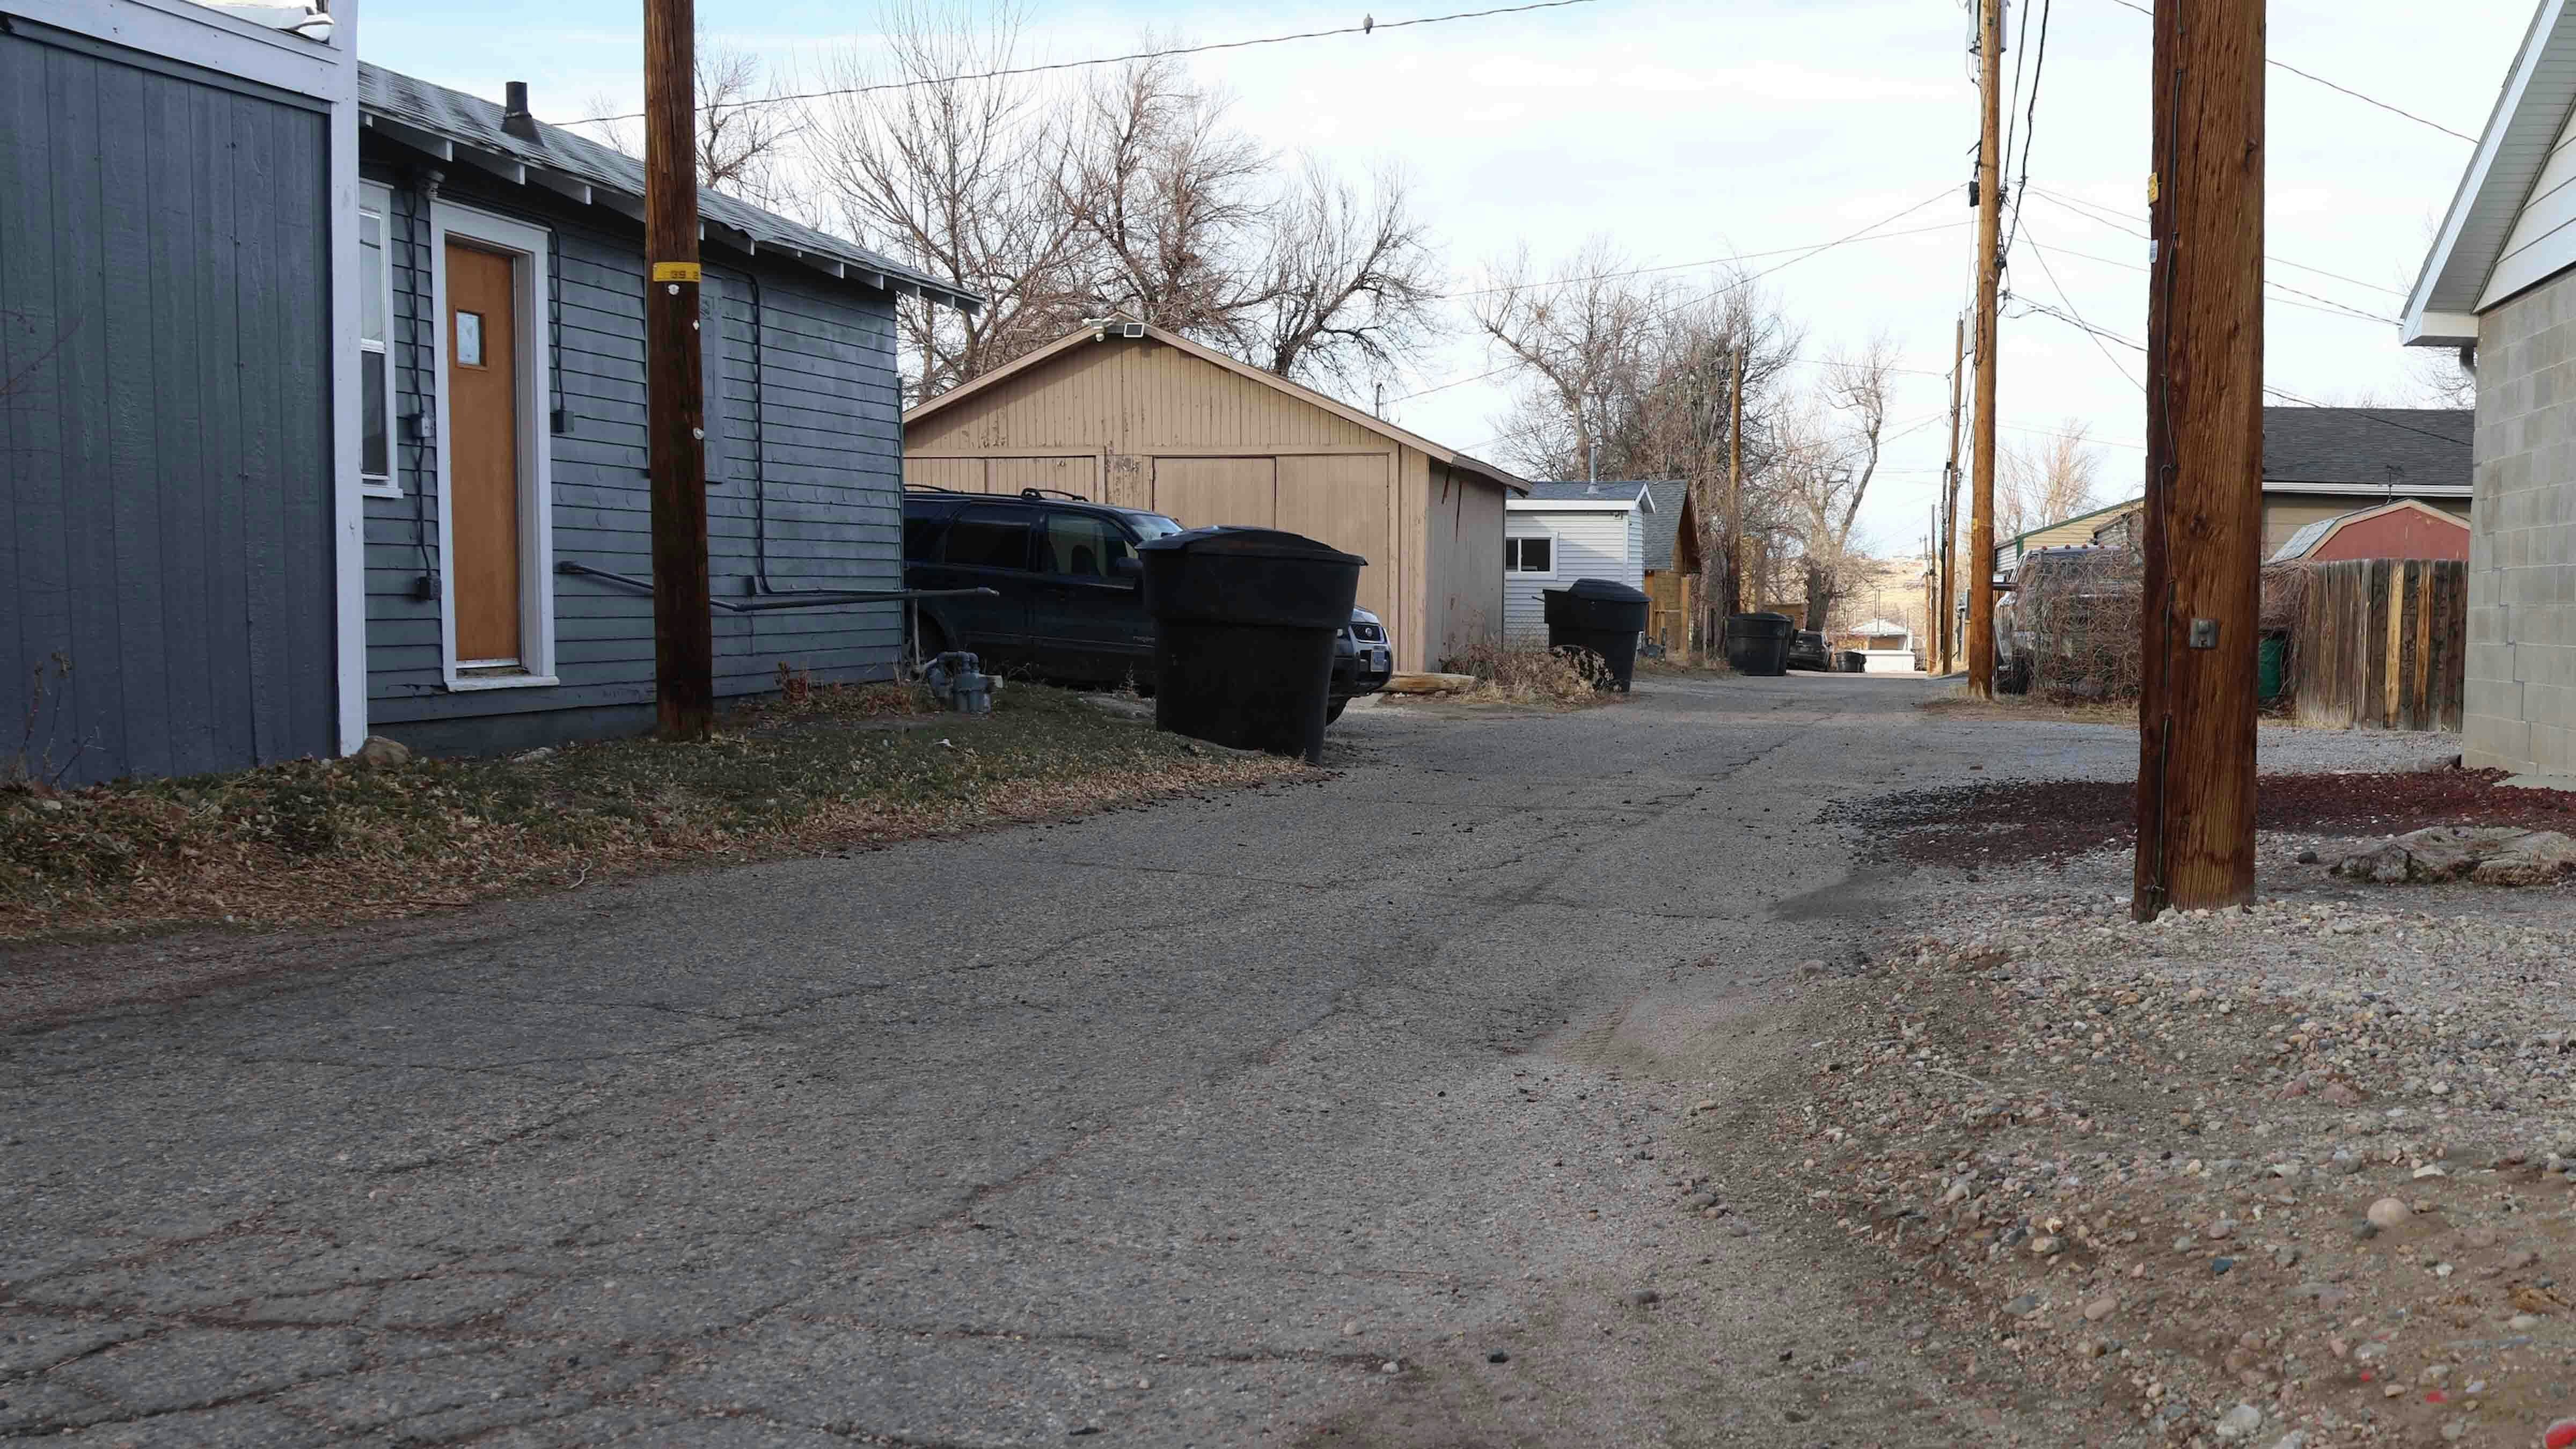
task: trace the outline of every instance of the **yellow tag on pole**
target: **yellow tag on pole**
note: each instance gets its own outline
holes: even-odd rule
[[[2155,204],[2160,198],[2160,179],[2157,173],[2151,172],[2147,179],[2147,199],[2150,205]]]
[[[668,282],[700,283],[701,279],[701,265],[694,262],[655,262],[652,267],[652,280],[657,283]]]

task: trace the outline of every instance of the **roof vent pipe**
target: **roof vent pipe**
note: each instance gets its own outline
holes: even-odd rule
[[[538,139],[535,119],[529,109],[527,83],[520,81],[506,82],[503,128],[508,134],[531,141]]]

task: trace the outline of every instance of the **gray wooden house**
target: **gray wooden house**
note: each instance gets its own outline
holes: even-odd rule
[[[649,593],[623,582],[651,575],[643,327],[642,167],[637,160],[534,120],[515,87],[513,108],[366,65],[361,72],[362,345],[385,375],[381,406],[370,392],[360,471],[365,499],[368,710],[372,730],[436,749],[477,750],[643,728],[652,712],[654,644]],[[775,689],[782,665],[821,682],[888,677],[900,643],[899,604],[805,606],[816,593],[900,590],[902,438],[893,310],[899,292],[972,307],[973,300],[852,244],[715,193],[702,193],[702,329],[711,550],[720,695]]]
[[[0,766],[73,780],[216,770],[351,749],[370,732],[441,750],[483,751],[643,728],[653,712],[651,611],[649,577],[639,162],[493,103],[355,62],[353,11],[279,26],[182,0],[13,0],[0,44],[0,567]],[[897,657],[899,605],[814,602],[835,592],[900,589],[901,433],[892,310],[901,293],[970,308],[974,300],[846,242],[713,193],[703,194],[709,493],[720,694],[775,688],[782,665],[821,681],[884,677]]]

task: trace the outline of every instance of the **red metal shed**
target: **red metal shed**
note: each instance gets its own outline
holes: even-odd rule
[[[2469,521],[2411,498],[2325,520],[2301,528],[2273,557],[2272,562],[2333,562],[2391,558],[2466,561],[2469,555]]]

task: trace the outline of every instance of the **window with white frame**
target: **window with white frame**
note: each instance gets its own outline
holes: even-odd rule
[[[391,308],[390,243],[391,193],[385,186],[363,186],[360,219],[360,303],[361,485],[368,492],[398,496],[400,489],[394,474],[391,432],[391,378],[389,342]]]
[[[1505,569],[1507,573],[1536,574],[1553,574],[1553,539],[1549,536],[1514,536],[1505,538]]]

